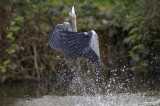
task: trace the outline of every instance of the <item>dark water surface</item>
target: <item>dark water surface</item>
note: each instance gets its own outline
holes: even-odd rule
[[[92,95],[87,94],[79,95],[72,95],[68,93],[67,93],[64,95],[61,94],[56,92],[55,88],[53,86],[44,84],[38,84],[32,83],[34,84],[29,83],[25,84],[14,84],[10,85],[9,83],[7,86],[7,84],[0,87],[0,106],[159,106],[160,104],[160,92],[157,88],[157,90],[151,90],[139,91],[137,90],[133,92],[132,91],[128,92],[107,92],[103,94],[97,94],[99,93]]]

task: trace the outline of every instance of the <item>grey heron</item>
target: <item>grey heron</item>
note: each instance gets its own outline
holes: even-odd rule
[[[75,59],[78,57],[85,58],[89,59],[90,62],[95,64],[97,68],[100,68],[102,65],[101,58],[100,60],[99,44],[98,37],[96,32],[92,30],[87,32],[77,32],[77,26],[75,10],[75,6],[76,5],[72,6],[69,12],[69,15],[72,22],[72,29],[71,26],[68,22],[64,22],[63,24],[57,24],[54,28],[51,34],[49,41],[49,43],[52,49],[56,49],[61,51],[65,53],[67,57],[67,60]]]

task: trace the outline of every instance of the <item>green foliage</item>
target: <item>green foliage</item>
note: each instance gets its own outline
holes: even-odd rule
[[[15,41],[15,39],[14,34],[15,34],[20,30],[20,26],[16,25],[19,23],[23,22],[24,18],[24,17],[19,16],[15,18],[13,18],[15,19],[11,21],[9,31],[10,31],[7,36],[7,37],[10,41],[11,42]]]
[[[18,22],[23,22],[24,21],[24,17],[20,16],[19,16],[15,18],[15,21]],[[12,24],[11,23],[11,25],[12,25]]]
[[[147,67],[149,65],[143,62],[142,63],[141,61],[140,66],[145,67]]]
[[[11,61],[12,60],[6,60],[5,62],[4,60],[3,66],[0,66],[0,69],[2,73],[5,73],[6,71],[6,69],[8,65]]]
[[[158,14],[160,13],[160,9],[156,8],[159,7],[160,7],[160,1],[156,0],[152,1],[146,0],[122,0],[124,1],[119,0],[115,0],[113,1],[109,1],[112,5],[113,3],[113,10],[115,13],[115,18],[109,23],[109,27],[111,27],[109,37],[111,37],[116,36],[119,41],[120,41],[121,37],[117,37],[119,36],[116,28],[122,28],[123,33],[124,32],[128,32],[127,35],[120,35],[124,37],[123,42],[123,44],[127,45],[129,49],[128,54],[135,63],[137,63],[137,67],[139,68],[143,68],[149,65],[151,61],[154,61],[154,58],[150,59],[150,58],[151,53],[155,52],[156,49],[157,51],[157,46],[151,45],[151,41],[153,43],[158,43],[159,39],[158,33],[160,29],[159,25],[158,24],[160,21],[160,17]],[[159,62],[158,63],[154,63],[154,64],[158,64]],[[152,40],[153,38],[154,40],[154,41]]]
[[[9,55],[13,55],[15,53],[15,49],[6,49],[6,51]]]
[[[12,2],[12,0],[0,0],[0,2],[5,3],[7,4]]]
[[[7,38],[11,41],[9,42],[13,42],[15,39],[13,35],[13,32],[10,32],[7,36]]]
[[[9,31],[10,31],[7,36],[6,36],[8,40],[9,40],[11,45],[12,45],[10,48],[6,49],[6,51],[10,56],[14,56],[13,55],[16,51],[15,36],[13,35],[16,35],[20,29],[19,25],[18,24],[22,22],[23,22],[24,18],[20,16],[19,16],[15,18],[10,22],[10,26]],[[9,59],[5,61],[4,62],[3,66],[0,66],[0,69],[2,73],[5,73],[8,65],[11,63],[11,60]]]
[[[133,61],[138,62],[140,59],[138,54],[133,53],[133,51],[128,51],[130,57],[131,57]]]

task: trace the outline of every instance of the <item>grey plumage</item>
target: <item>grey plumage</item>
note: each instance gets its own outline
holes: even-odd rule
[[[100,58],[99,50],[99,46],[98,37],[95,31],[83,32],[74,32],[70,30],[72,30],[70,24],[66,22],[62,23],[64,24],[59,24],[55,26],[50,37],[49,42],[52,49],[56,49],[60,50],[66,54],[68,59],[69,60],[77,58],[77,57],[88,58],[90,62],[95,63],[96,67],[101,67],[102,65]]]
[[[88,58],[90,62],[95,63],[96,67],[99,67],[99,69],[102,65],[100,58],[99,47],[98,37],[95,31],[92,30],[88,32],[77,32],[76,19],[75,10],[75,6],[76,5],[72,6],[69,12],[70,18],[72,21],[72,28],[68,22],[64,22],[63,24],[59,24],[55,26],[50,37],[49,42],[52,49],[56,49],[60,50],[66,54],[67,55],[67,59],[69,60],[77,58],[77,57]],[[73,28],[73,30],[71,29]]]

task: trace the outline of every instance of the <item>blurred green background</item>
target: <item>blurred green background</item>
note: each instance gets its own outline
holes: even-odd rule
[[[94,30],[98,33],[100,45],[101,58],[104,65],[100,71],[101,75],[103,75],[107,80],[111,74],[115,72],[119,75],[125,78],[132,78],[138,76],[136,75],[149,78],[152,77],[159,79],[160,67],[160,1],[158,0],[0,0],[0,82],[2,83],[16,79],[20,79],[45,80],[51,81],[54,75],[59,75],[59,71],[65,70],[69,70],[72,63],[67,66],[65,56],[61,51],[52,50],[49,46],[48,40],[53,28],[57,24],[62,23],[66,21],[70,21],[68,13],[71,6],[75,4],[77,6],[76,10],[78,31],[85,31]],[[94,68],[90,66],[85,66],[87,71],[87,69],[94,70]]]

